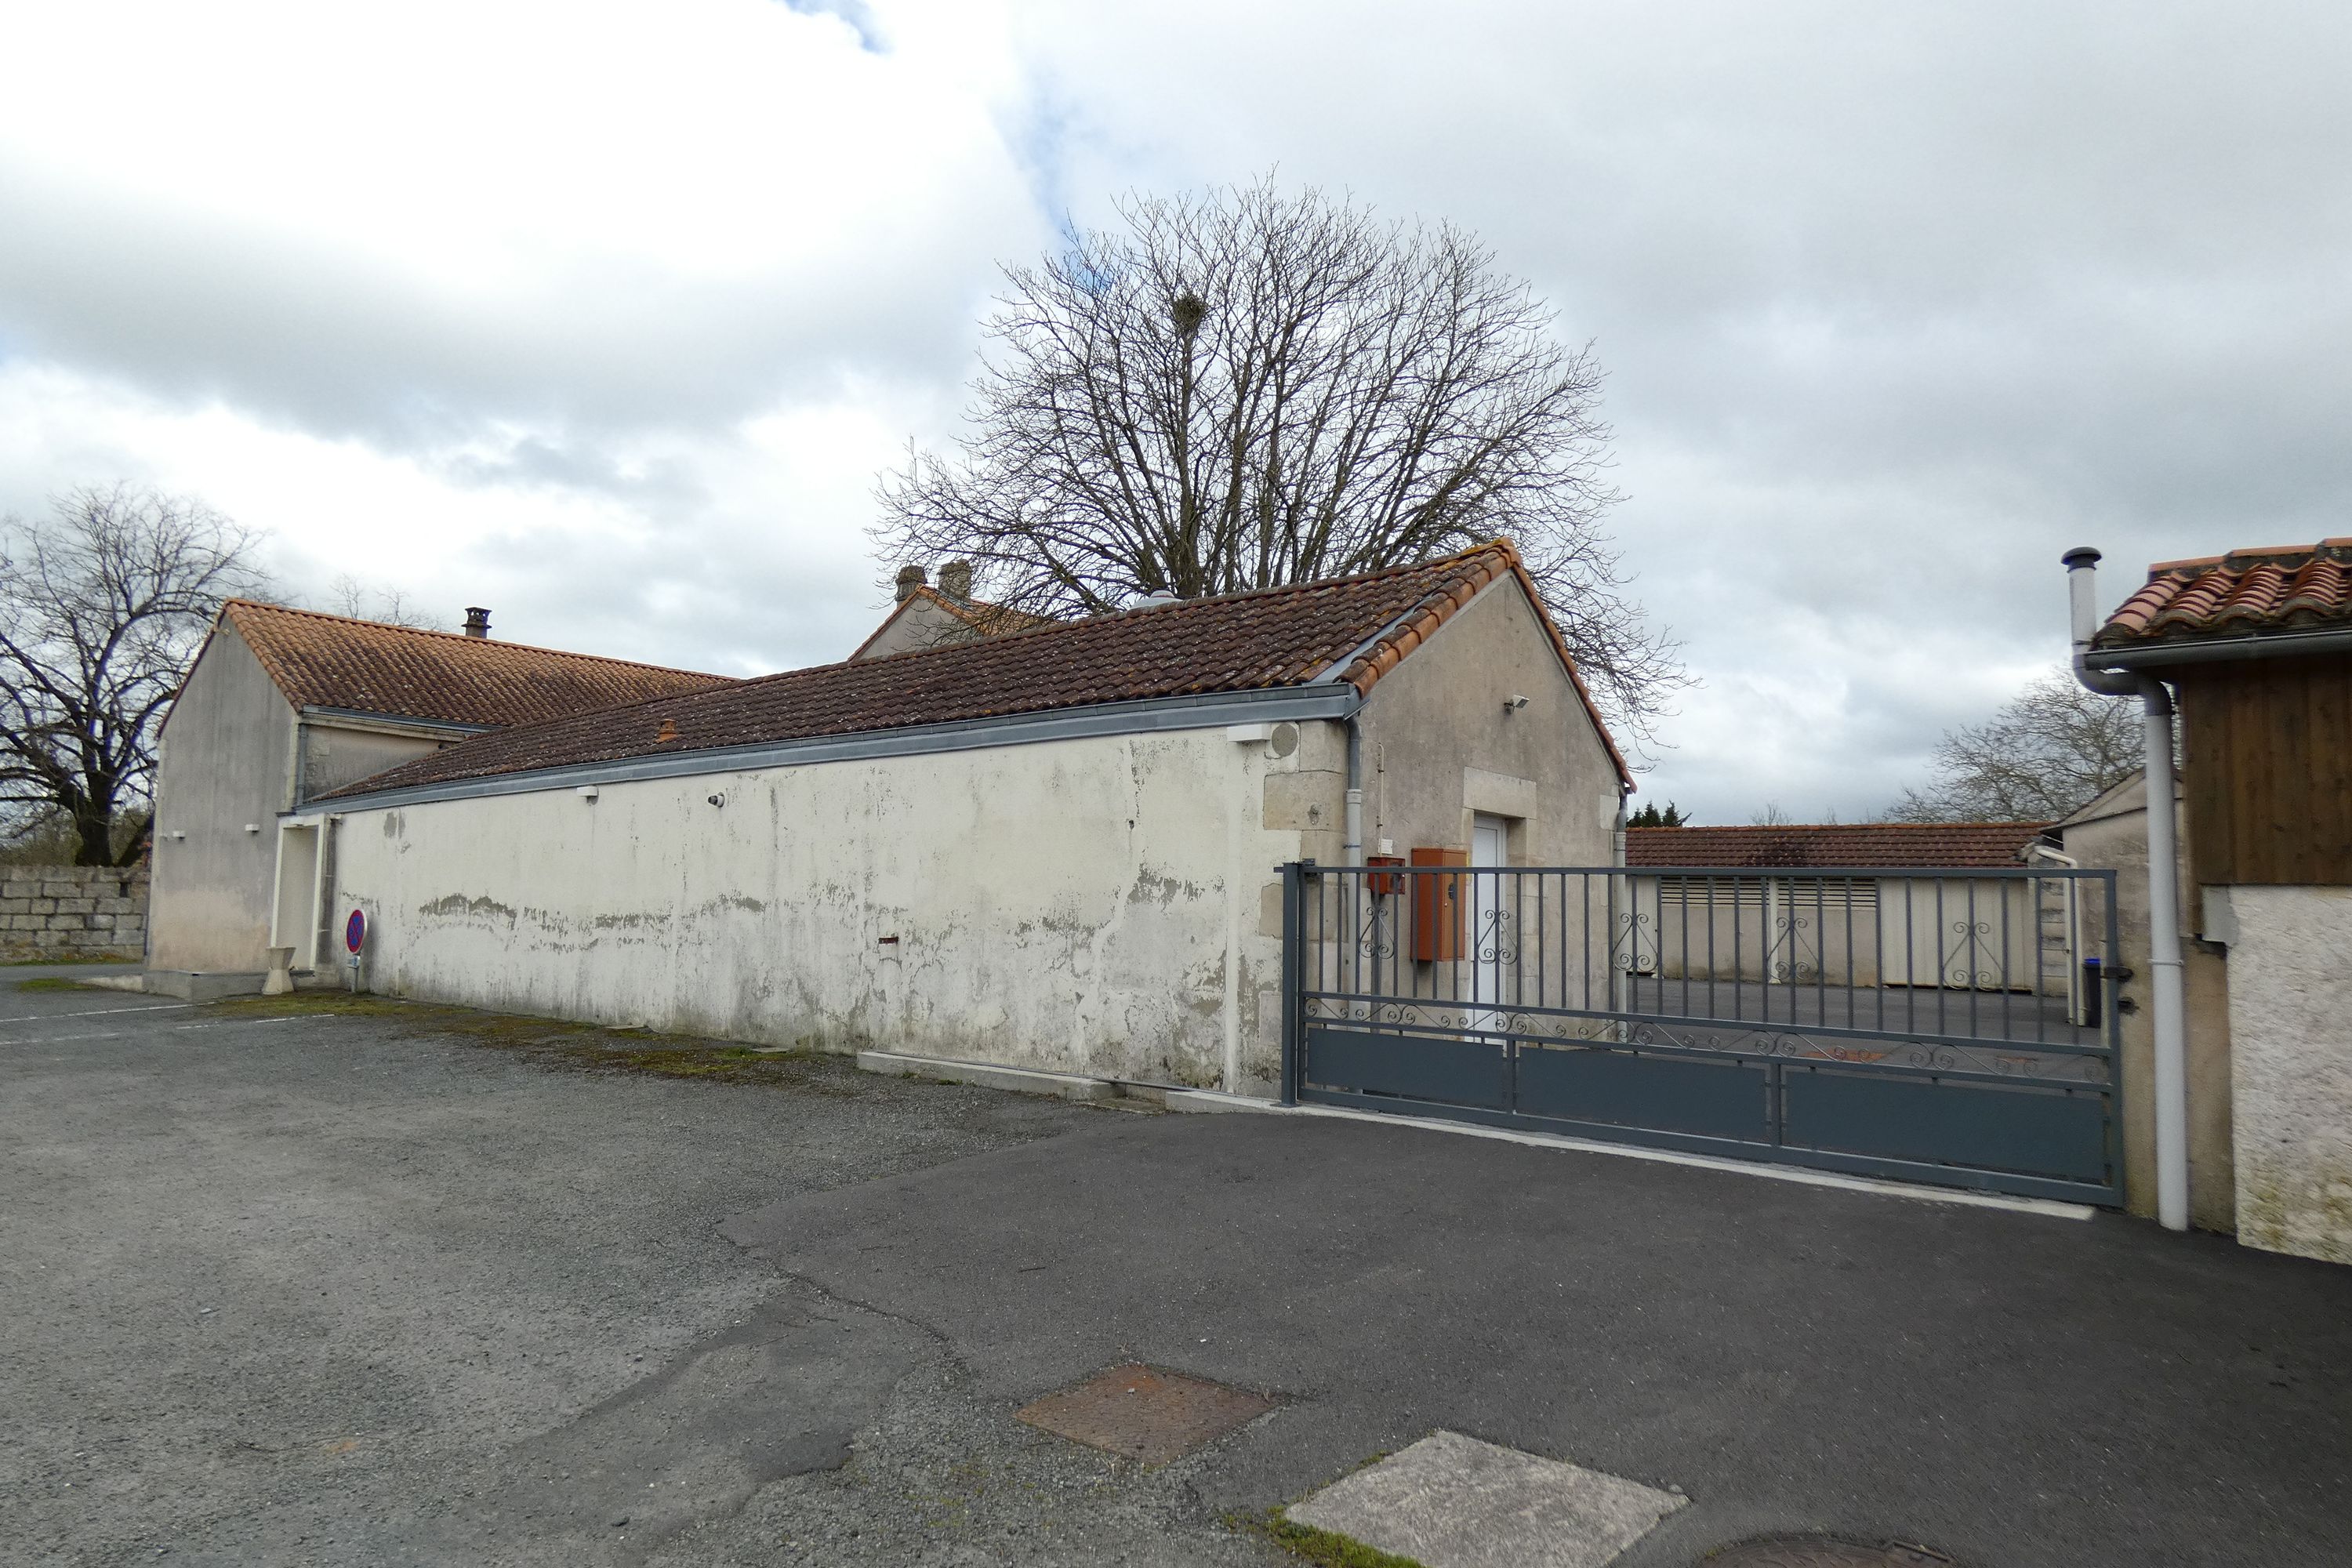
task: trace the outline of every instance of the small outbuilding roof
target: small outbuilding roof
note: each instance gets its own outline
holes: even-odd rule
[[[2097,649],[2128,649],[2164,644],[2352,628],[2352,537],[2324,540],[2317,544],[2242,550],[2224,555],[2155,563],[2149,570],[2148,582],[2116,610],[2094,640]]]
[[[2016,867],[2022,850],[2049,825],[2038,822],[1929,824],[1782,825],[1743,826],[1640,827],[1627,829],[1626,864],[1635,867],[1790,867],[1968,868]]]
[[[1347,683],[1362,694],[1491,581],[1516,575],[1538,614],[1622,778],[1624,766],[1511,543],[1500,540],[1450,557],[1344,578],[1163,605],[896,655],[806,668],[488,734],[410,762],[336,793],[347,795],[683,752],[712,751],[1152,700]]]
[[[526,724],[654,697],[680,695],[731,684],[729,678],[436,631],[417,629],[243,600],[230,600],[219,618],[233,626],[289,702],[298,708],[320,708],[466,725],[501,726]]]

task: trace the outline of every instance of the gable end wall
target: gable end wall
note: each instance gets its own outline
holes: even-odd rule
[[[1513,820],[1511,858],[1516,864],[1601,866],[1611,863],[1612,826],[1621,798],[1614,763],[1515,576],[1496,580],[1373,687],[1361,714],[1365,852],[1375,853],[1381,837],[1391,838],[1400,856],[1416,846],[1467,847],[1473,814],[1482,811]],[[1504,701],[1516,694],[1528,698],[1528,707],[1506,714]]]
[[[277,843],[276,817],[290,802],[295,719],[291,707],[234,627],[224,622],[208,640],[168,718],[159,768],[147,963],[152,969],[257,973],[265,966]]]

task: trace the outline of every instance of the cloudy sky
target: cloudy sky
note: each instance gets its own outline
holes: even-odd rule
[[[1066,220],[1102,222],[1115,195],[1279,177],[1479,231],[1609,368],[1620,539],[1649,614],[1683,638],[1694,675],[1643,793],[1739,823],[1769,800],[1798,817],[1866,815],[1921,776],[1940,730],[1983,715],[2063,651],[2062,549],[2093,542],[2111,556],[2110,600],[2148,561],[2352,531],[2352,7],[2331,4],[1539,4],[666,0],[661,4],[33,5],[9,3],[0,120],[0,509],[31,514],[67,486],[119,478],[198,495],[270,534],[270,566],[298,594],[351,573],[443,614],[490,604],[501,637],[736,673],[837,659],[870,628],[884,600],[865,538],[877,470],[954,432],[996,262],[1036,256]]]

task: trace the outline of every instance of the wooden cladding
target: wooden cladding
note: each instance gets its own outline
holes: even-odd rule
[[[1418,962],[1451,963],[1462,956],[1466,878],[1451,875],[1423,875],[1411,878],[1413,891],[1412,956]],[[1411,864],[1415,867],[1460,867],[1468,864],[1466,849],[1415,847],[1411,852]]]
[[[2179,692],[2185,751],[2184,788],[2196,884],[2352,885],[2352,658],[2325,658],[2185,666],[2164,672]]]

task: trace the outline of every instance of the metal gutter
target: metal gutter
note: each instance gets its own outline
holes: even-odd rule
[[[2352,629],[2325,631],[2255,634],[2212,640],[2195,640],[2085,652],[2084,662],[2094,669],[2136,670],[2181,665],[2352,652]]]
[[[459,799],[534,793],[762,768],[930,754],[1057,741],[1212,729],[1239,723],[1349,719],[1364,700],[1351,686],[1342,684],[1190,695],[781,742],[641,756],[380,790],[360,795],[320,797],[285,816],[371,810]]]

